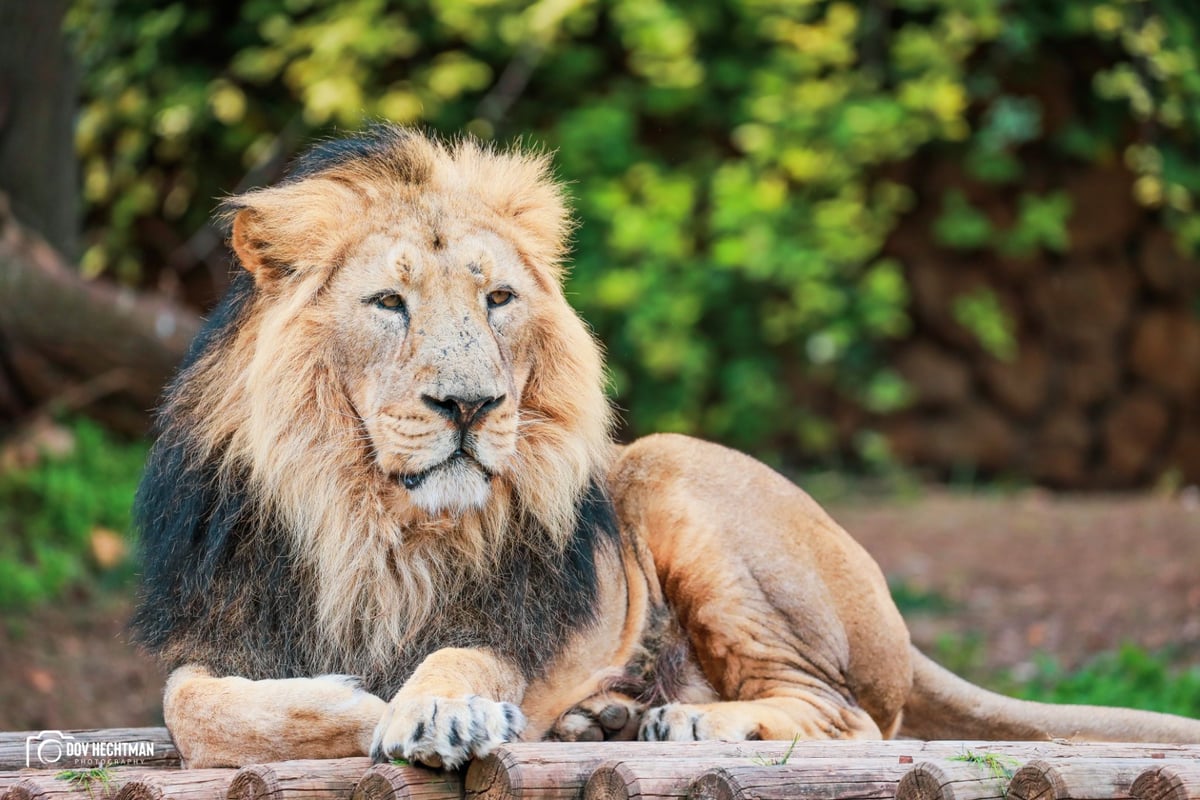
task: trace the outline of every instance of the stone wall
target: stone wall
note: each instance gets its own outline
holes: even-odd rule
[[[1191,483],[1200,480],[1200,264],[1181,256],[1156,214],[1140,208],[1132,199],[1132,176],[1118,165],[1100,169],[1049,163],[1037,173],[1035,191],[1066,190],[1073,200],[1069,249],[1063,254],[1044,253],[1027,259],[1005,257],[993,251],[955,252],[937,245],[932,230],[945,189],[956,186],[1002,230],[1011,224],[1017,207],[1015,190],[972,183],[953,163],[915,165],[908,177],[919,199],[917,208],[892,237],[887,250],[904,263],[912,292],[913,332],[895,350],[892,361],[916,391],[916,404],[883,424],[894,451],[903,462],[948,474],[965,468],[984,475],[1020,475],[1056,488],[1121,488],[1150,485],[1173,472]],[[993,291],[1015,325],[1019,352],[1008,362],[991,355],[953,316],[954,299],[984,287]]]

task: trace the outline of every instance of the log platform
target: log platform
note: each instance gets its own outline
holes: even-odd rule
[[[877,742],[515,743],[501,747],[457,773],[397,763],[372,765],[368,759],[300,760],[225,769],[184,769],[165,728],[0,733],[0,800],[1200,800],[1200,745],[1039,742],[977,742],[900,740]]]

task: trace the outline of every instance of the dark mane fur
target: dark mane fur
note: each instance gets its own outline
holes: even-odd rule
[[[384,172],[410,184],[422,184],[428,180],[433,166],[419,147],[409,146],[415,135],[410,130],[387,125],[375,125],[354,137],[327,140],[316,145],[298,157],[289,167],[287,181],[299,181],[353,162],[369,169]]]

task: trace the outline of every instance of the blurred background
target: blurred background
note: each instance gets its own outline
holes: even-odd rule
[[[277,180],[307,143],[385,120],[551,150],[578,217],[568,295],[605,344],[623,439],[671,429],[746,449],[800,481],[881,561],[919,644],[970,677],[1025,696],[1129,704],[1200,716],[1200,382],[1200,13],[1189,0],[707,0],[212,0],[0,0],[0,721],[0,730],[156,722],[162,675],[124,641],[137,567],[128,514],[156,398],[233,268],[220,230],[208,221],[220,197]]]

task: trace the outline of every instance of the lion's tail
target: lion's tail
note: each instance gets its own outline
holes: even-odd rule
[[[1025,740],[1071,739],[1086,741],[1109,741],[1175,743],[1200,743],[1200,721],[1163,713],[1082,705],[1056,705],[1009,698],[973,685],[940,666],[913,648],[914,683],[905,707],[900,735],[928,739]]]

